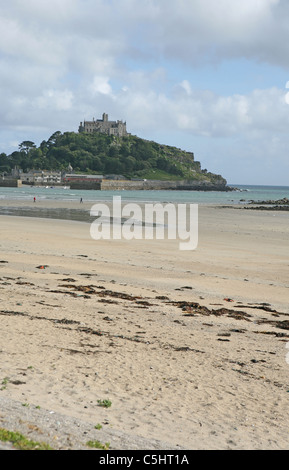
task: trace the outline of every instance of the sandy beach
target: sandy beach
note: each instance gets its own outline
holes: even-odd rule
[[[73,439],[60,425],[46,433],[42,413],[52,418],[58,414],[78,422],[86,423],[85,431],[77,437],[84,447],[91,435],[109,440],[111,449],[134,448],[142,448],[193,449],[289,449],[288,427],[289,365],[286,360],[289,337],[289,214],[218,207],[199,206],[199,243],[195,251],[180,251],[176,240],[93,240],[90,236],[90,223],[32,217],[0,215],[0,359],[0,427],[11,427],[14,419],[14,429],[50,443],[53,448],[77,448]],[[66,203],[66,209],[89,210],[88,204]],[[43,207],[64,207],[64,203],[41,202]],[[120,436],[130,436],[125,445]],[[112,406],[104,407],[105,399]]]

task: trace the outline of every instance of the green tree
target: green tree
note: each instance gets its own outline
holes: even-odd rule
[[[91,170],[98,172],[98,173],[102,173],[104,168],[104,166],[102,160],[97,156],[91,160]]]
[[[27,155],[31,149],[36,148],[36,146],[34,142],[30,141],[23,141],[23,142],[19,144],[19,148],[20,152],[24,152]]]
[[[118,156],[118,149],[117,147],[113,145],[114,146],[110,146],[108,153],[109,157],[113,158],[117,158]]]
[[[47,142],[48,147],[50,147],[56,144],[58,139],[60,138],[62,134],[61,133],[60,131],[57,131],[53,133],[50,137]]]
[[[5,153],[1,153],[0,156],[0,172],[3,173],[10,173],[11,169],[12,169],[11,164],[11,162],[8,157]]]

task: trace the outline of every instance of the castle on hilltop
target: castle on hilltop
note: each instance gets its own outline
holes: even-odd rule
[[[129,135],[126,129],[126,122],[120,121],[121,120],[115,121],[108,121],[108,114],[103,113],[102,118],[97,120],[93,119],[92,121],[88,121],[80,122],[79,131],[81,133],[101,133],[121,137]]]

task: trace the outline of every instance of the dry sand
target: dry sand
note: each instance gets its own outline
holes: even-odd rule
[[[289,339],[289,260],[288,256],[289,216],[283,213],[249,211],[199,206],[199,243],[196,251],[180,251],[175,240],[108,240],[96,241],[90,238],[89,223],[21,217],[0,216],[0,325],[1,329],[0,346],[0,425],[50,443],[53,448],[71,449],[84,448],[87,441],[93,439],[109,442],[112,449],[289,449],[288,427],[289,365],[286,361],[286,346]],[[99,400],[111,400],[110,408],[101,407]],[[96,424],[103,426],[101,430],[93,429]]]

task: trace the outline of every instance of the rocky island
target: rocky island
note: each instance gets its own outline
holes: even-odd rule
[[[42,141],[38,148],[33,141],[25,141],[20,144],[18,150],[9,155],[0,153],[0,170],[5,180],[10,175],[26,184],[39,184],[53,181],[55,185],[64,184],[72,185],[76,189],[150,189],[207,190],[230,191],[226,179],[220,175],[201,168],[201,163],[195,160],[194,153],[171,146],[143,139],[127,132],[125,123],[121,121],[108,121],[108,115],[104,113],[102,119],[81,122],[77,132],[54,132],[48,140]],[[37,179],[27,174],[39,171]],[[41,173],[46,174],[46,178],[41,181]],[[47,173],[54,173],[52,181]]]

